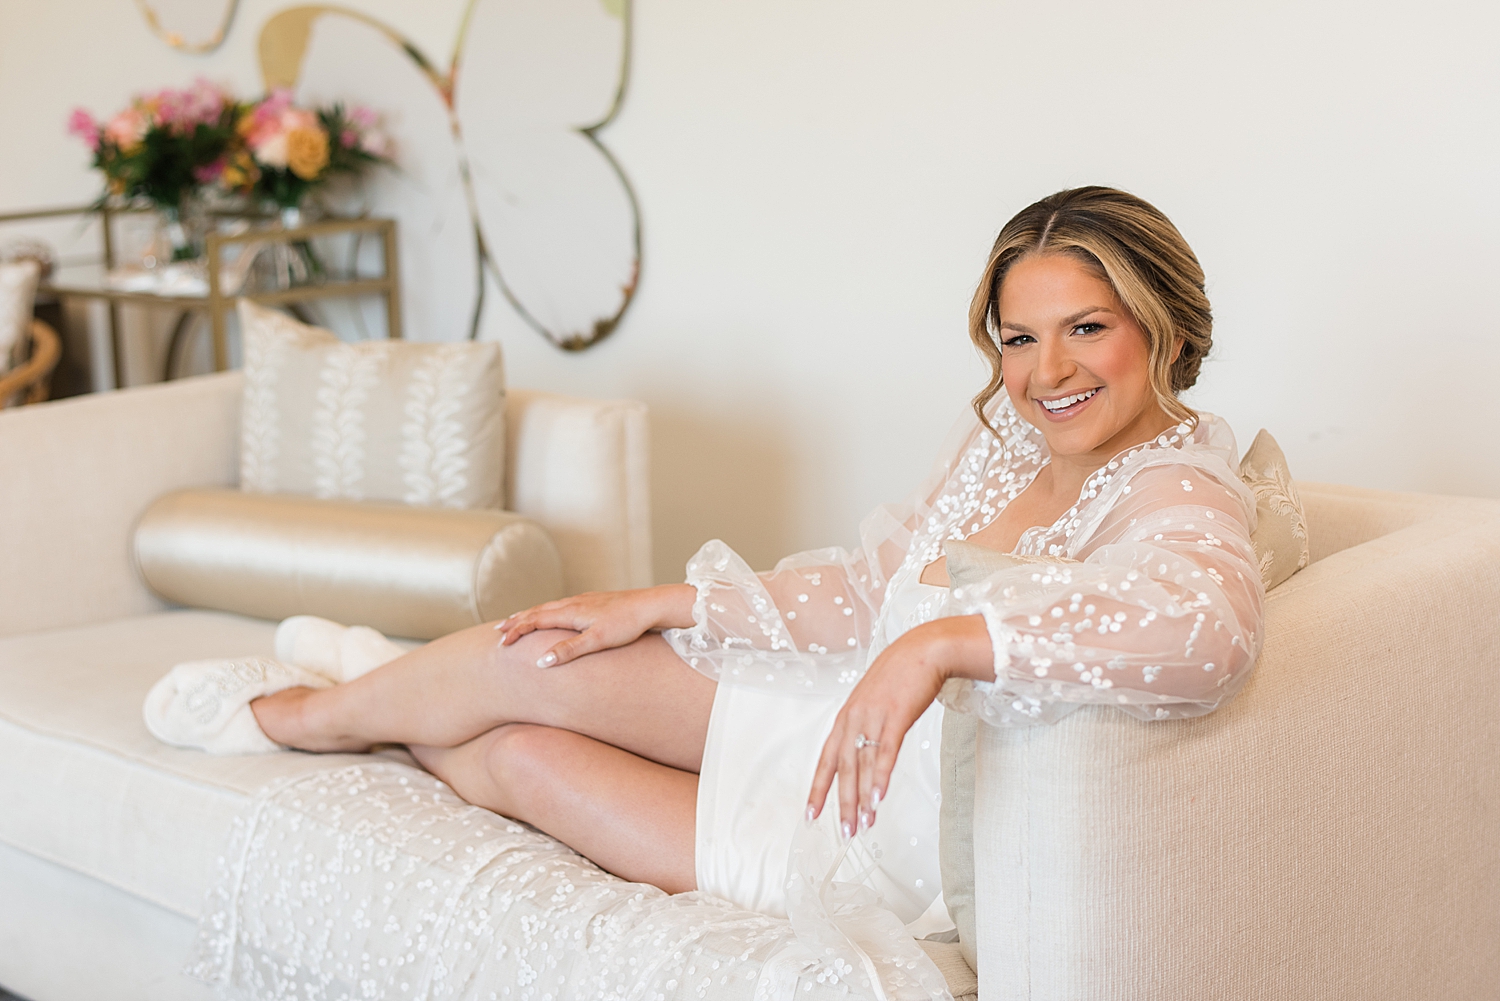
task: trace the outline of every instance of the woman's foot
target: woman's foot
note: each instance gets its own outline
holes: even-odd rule
[[[368,741],[331,732],[326,725],[320,723],[317,703],[311,698],[320,692],[315,686],[289,688],[252,700],[249,709],[262,732],[271,740],[291,748],[317,752],[365,752],[372,746]]]
[[[376,630],[365,626],[348,627],[326,619],[308,615],[301,615],[285,619],[277,628],[275,639],[277,659],[317,672],[337,684],[351,681],[402,655],[403,650]]]
[[[281,749],[281,742],[264,731],[250,705],[251,701],[293,688],[303,691],[329,686],[329,680],[311,671],[270,659],[248,658],[196,661],[177,665],[150,689],[143,707],[143,719],[149,731],[158,739],[171,745],[201,749],[213,754],[239,754],[266,753]]]

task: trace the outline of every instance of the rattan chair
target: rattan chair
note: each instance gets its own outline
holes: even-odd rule
[[[26,352],[26,359],[15,368],[0,374],[0,408],[14,404],[38,403],[47,400],[51,376],[61,355],[61,343],[56,331],[42,320],[32,319],[29,332],[29,348]]]

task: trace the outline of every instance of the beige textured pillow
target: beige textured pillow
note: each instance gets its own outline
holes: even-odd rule
[[[342,342],[331,333],[242,299],[238,305],[244,338],[245,388],[242,409],[241,488],[249,492],[309,494],[321,498],[398,501],[410,505],[461,508],[500,508],[504,494],[504,379],[500,345],[493,343],[418,344],[399,341]]]
[[[1262,428],[1241,461],[1239,473],[1256,497],[1257,525],[1251,540],[1258,558],[1264,587],[1269,591],[1309,564],[1310,554],[1304,509],[1293,483],[1283,452],[1270,433]]]
[[[493,510],[462,511],[205,489],[173,492],[155,501],[141,518],[134,536],[135,561],[148,587],[168,601],[269,619],[309,613],[349,624],[367,625],[390,635],[429,640],[564,595],[561,559],[545,529],[517,514]]]
[[[39,266],[36,261],[0,262],[0,373],[4,373],[16,363],[19,346],[25,342],[32,316],[36,288],[39,276]]]

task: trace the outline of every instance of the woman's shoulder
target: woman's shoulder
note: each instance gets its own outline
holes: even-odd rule
[[[1202,413],[1194,425],[1180,424],[1121,458],[1112,501],[1119,502],[1128,496],[1137,504],[1153,500],[1176,503],[1198,490],[1200,496],[1192,499],[1201,503],[1210,502],[1205,493],[1224,497],[1235,506],[1253,511],[1255,506],[1254,496],[1238,474],[1238,455],[1235,437],[1228,423],[1216,415]]]

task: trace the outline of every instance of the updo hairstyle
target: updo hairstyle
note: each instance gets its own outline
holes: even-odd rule
[[[1204,288],[1204,273],[1195,255],[1175,226],[1155,207],[1134,195],[1107,187],[1089,186],[1060,191],[1023,209],[1004,226],[996,240],[970,310],[970,336],[992,367],[991,381],[972,401],[981,423],[989,424],[984,409],[1002,389],[999,298],[1003,280],[1014,263],[1034,254],[1057,253],[1074,258],[1111,285],[1119,299],[1146,334],[1149,349],[1148,379],[1162,409],[1178,421],[1196,425],[1197,414],[1178,399],[1177,394],[1193,385],[1212,343],[1212,312]]]

